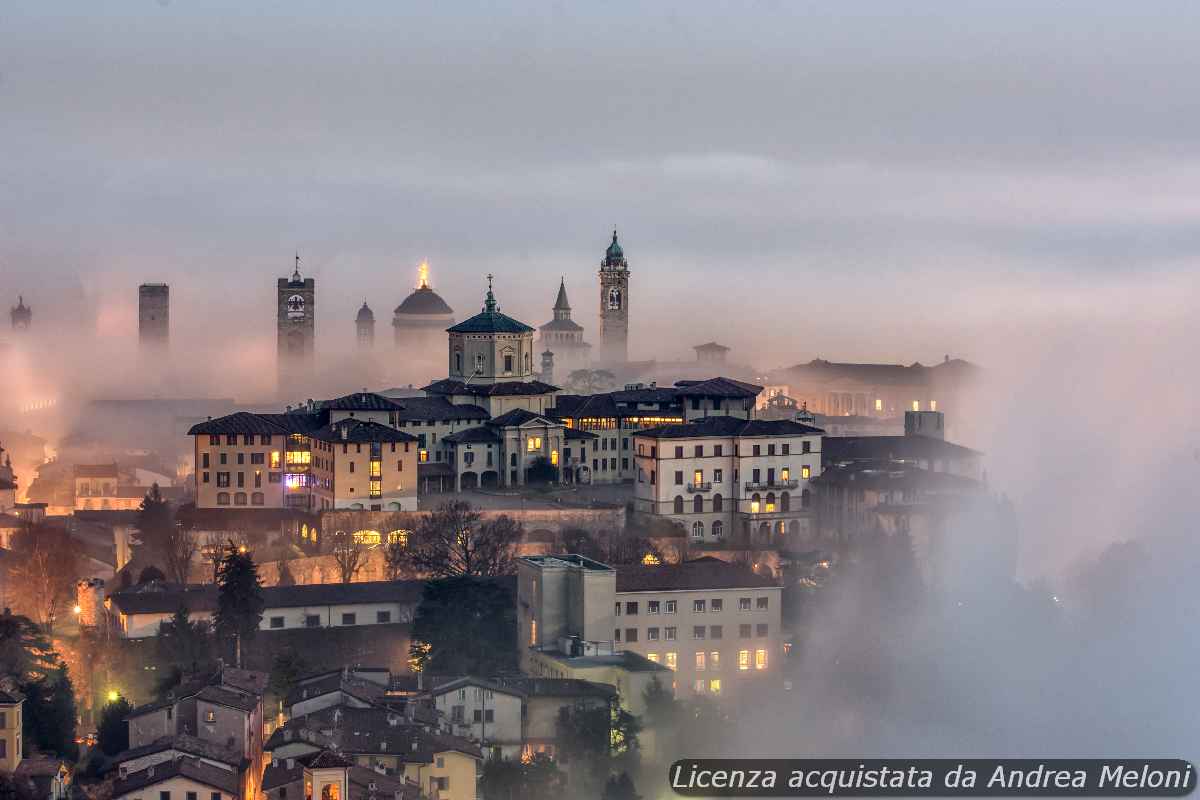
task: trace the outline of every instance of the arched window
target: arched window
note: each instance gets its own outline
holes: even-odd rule
[[[719,539],[723,537],[723,522],[719,520],[712,522],[712,534],[714,538]]]
[[[788,492],[782,492],[780,496],[780,507],[781,511],[786,512],[790,510],[790,496]]]
[[[477,373],[483,373],[485,366],[485,356],[481,353],[477,353],[475,357],[475,369]]]
[[[760,494],[754,493],[751,498],[751,507],[750,509],[751,513],[758,513],[762,510]]]
[[[774,492],[769,492],[766,497],[765,511],[770,512],[774,512],[776,509],[776,498]]]
[[[805,509],[810,508],[811,497],[811,493],[809,489],[803,489],[801,497],[801,507]]]
[[[712,501],[712,512],[721,512],[723,509],[723,500],[722,495],[718,493],[719,494],[714,494]]]
[[[230,505],[230,494],[227,492],[217,492],[217,505]]]
[[[693,538],[703,538],[704,534],[704,526],[703,522],[697,521],[692,524],[692,534]]]
[[[703,513],[704,508],[703,505],[703,499],[702,495],[697,494],[693,500],[693,513]]]
[[[673,513],[678,514],[682,514],[684,511],[684,501],[681,495],[674,498],[674,506]]]
[[[253,492],[251,496],[251,504],[256,506],[260,506],[264,505],[264,492]]]
[[[247,494],[244,492],[236,492],[234,498],[234,504],[239,506],[243,506],[247,504]]]

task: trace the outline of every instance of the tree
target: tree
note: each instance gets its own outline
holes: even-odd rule
[[[627,772],[621,772],[619,776],[610,776],[605,785],[602,800],[641,800],[641,796],[637,794],[632,780]]]
[[[73,605],[79,572],[78,547],[65,529],[48,525],[26,527],[12,537],[12,560],[9,575],[12,585],[12,594],[18,608],[24,611],[47,632],[51,632],[55,620]]]
[[[42,678],[24,683],[20,688],[25,697],[25,711],[23,716],[25,740],[34,744],[42,752],[53,752],[72,759],[78,754],[75,742],[77,713],[74,690],[67,666],[60,661],[51,673]]]
[[[162,496],[158,484],[154,483],[143,499],[139,508],[135,525],[139,533],[139,537],[151,560],[160,562],[165,560],[169,539],[176,528],[173,512],[169,504]]]
[[[182,604],[170,619],[160,623],[155,641],[160,663],[169,668],[172,668],[181,679],[184,674],[194,674],[206,667],[214,660],[210,638],[209,625],[203,620],[192,621],[187,607]],[[180,681],[174,680],[161,688],[170,689]]]
[[[545,456],[539,456],[533,460],[527,470],[526,479],[529,484],[545,484],[555,482],[558,478],[558,470]]]
[[[171,529],[164,540],[164,562],[166,566],[166,573],[171,580],[179,584],[187,584],[190,578],[192,562],[198,550],[198,546],[192,533],[184,529],[181,524],[176,524]]]
[[[409,561],[407,537],[404,541],[399,540],[393,541],[389,540],[384,549],[384,559],[385,573],[388,580],[397,581],[408,571]]]
[[[524,535],[523,526],[505,514],[481,523],[481,514],[464,501],[452,501],[442,505],[421,521],[409,539],[408,564],[418,573],[440,578],[459,576],[490,576],[512,573],[514,549]]]
[[[126,719],[132,708],[128,701],[123,697],[118,697],[115,701],[109,702],[102,710],[97,727],[98,741],[99,747],[105,755],[114,756],[129,748],[129,739],[128,726]]]
[[[0,676],[9,676],[19,684],[44,678],[54,669],[57,656],[42,631],[27,617],[12,614],[6,607],[0,615]]]
[[[296,580],[290,569],[290,555],[285,555],[279,562],[276,584],[278,586],[292,586],[296,585]]]
[[[427,582],[415,617],[411,635],[410,662],[414,670],[443,675],[493,675],[516,671],[517,666],[516,617],[514,599],[510,590],[494,580],[465,577],[458,577]]]
[[[337,530],[330,538],[332,555],[338,568],[341,583],[346,584],[352,582],[354,577],[364,564],[366,557],[366,550],[359,543],[354,540],[353,534],[343,530]]]
[[[154,582],[166,582],[167,578],[166,574],[156,566],[150,565],[142,569],[139,575],[137,583],[141,585]]]
[[[587,369],[578,369],[570,372],[567,377],[567,388],[574,394],[594,394],[609,391],[615,387],[616,381],[615,375],[610,371],[602,369],[591,370]]]
[[[642,728],[638,718],[622,708],[618,700],[607,704],[596,704],[579,701],[572,707],[561,707],[556,727],[560,750],[567,760],[583,764],[582,777],[596,791],[602,786],[615,764],[621,764],[626,770],[634,767],[639,748],[637,738]]]
[[[264,605],[257,568],[250,554],[244,546],[236,546],[231,539],[227,545],[217,574],[218,594],[218,607],[214,617],[214,626],[219,637],[233,637],[235,645],[235,662],[239,669],[242,665],[242,643],[253,639],[257,632],[263,615]]]
[[[489,799],[502,800],[556,800],[563,795],[563,785],[565,777],[552,760],[543,754],[538,754],[526,761],[490,758],[484,763],[479,783],[480,795]]]
[[[294,650],[289,648],[276,654],[273,660],[268,683],[268,691],[278,699],[281,713],[284,700],[309,669],[308,664],[301,655]]]

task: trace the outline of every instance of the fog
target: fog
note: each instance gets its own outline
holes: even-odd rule
[[[423,381],[440,355],[393,351],[390,312],[413,288],[419,261],[429,259],[434,287],[463,319],[478,310],[491,272],[502,311],[535,326],[549,320],[560,275],[589,342],[598,338],[596,269],[615,224],[632,267],[632,357],[687,359],[691,345],[714,338],[734,348],[730,359],[760,372],[817,358],[908,364],[961,356],[985,368],[963,443],[985,451],[990,488],[1011,498],[1020,522],[1018,586],[969,593],[969,610],[956,617],[960,596],[927,596],[912,615],[888,621],[869,648],[844,633],[865,628],[853,574],[831,593],[820,622],[797,645],[805,679],[788,702],[736,729],[724,746],[737,754],[1187,754],[1198,742],[1187,703],[1197,665],[1193,487],[1200,476],[1200,431],[1195,417],[1200,165],[1196,152],[1197,8],[1182,4],[864,4],[850,8],[801,3],[564,6],[399,10],[378,3],[332,12],[326,4],[202,7],[167,1],[107,9],[85,4],[8,3],[0,27],[0,219],[0,299],[34,307],[34,330],[23,340],[5,330],[3,427],[25,427],[19,406],[53,397],[64,406],[59,435],[87,397],[205,396],[268,404],[275,384],[275,279],[290,274],[294,251],[317,284],[318,396]],[[136,355],[136,284],[151,280],[171,283],[171,362],[150,367]],[[369,369],[353,357],[354,313],[366,298],[377,316],[378,363]],[[883,653],[895,669],[875,695],[863,692],[844,659]],[[1146,548],[1113,570],[1105,549],[1128,540]],[[909,703],[933,699],[927,720]]]

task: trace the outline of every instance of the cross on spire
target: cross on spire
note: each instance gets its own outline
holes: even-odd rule
[[[295,280],[299,280],[301,276],[300,277],[299,269],[300,259],[297,249],[295,256],[295,264],[293,278]]]
[[[496,302],[493,292],[493,276],[490,272],[487,276],[488,282],[488,291],[486,297],[484,311],[487,313],[495,313],[497,309]]]

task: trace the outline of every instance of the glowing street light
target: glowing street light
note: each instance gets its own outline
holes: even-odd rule
[[[80,605],[76,604],[77,605],[74,605],[72,610],[75,615],[80,615],[82,611],[82,609]]]
[[[111,703],[116,703],[120,698],[120,694],[118,690],[112,689],[107,694],[107,700]]]

